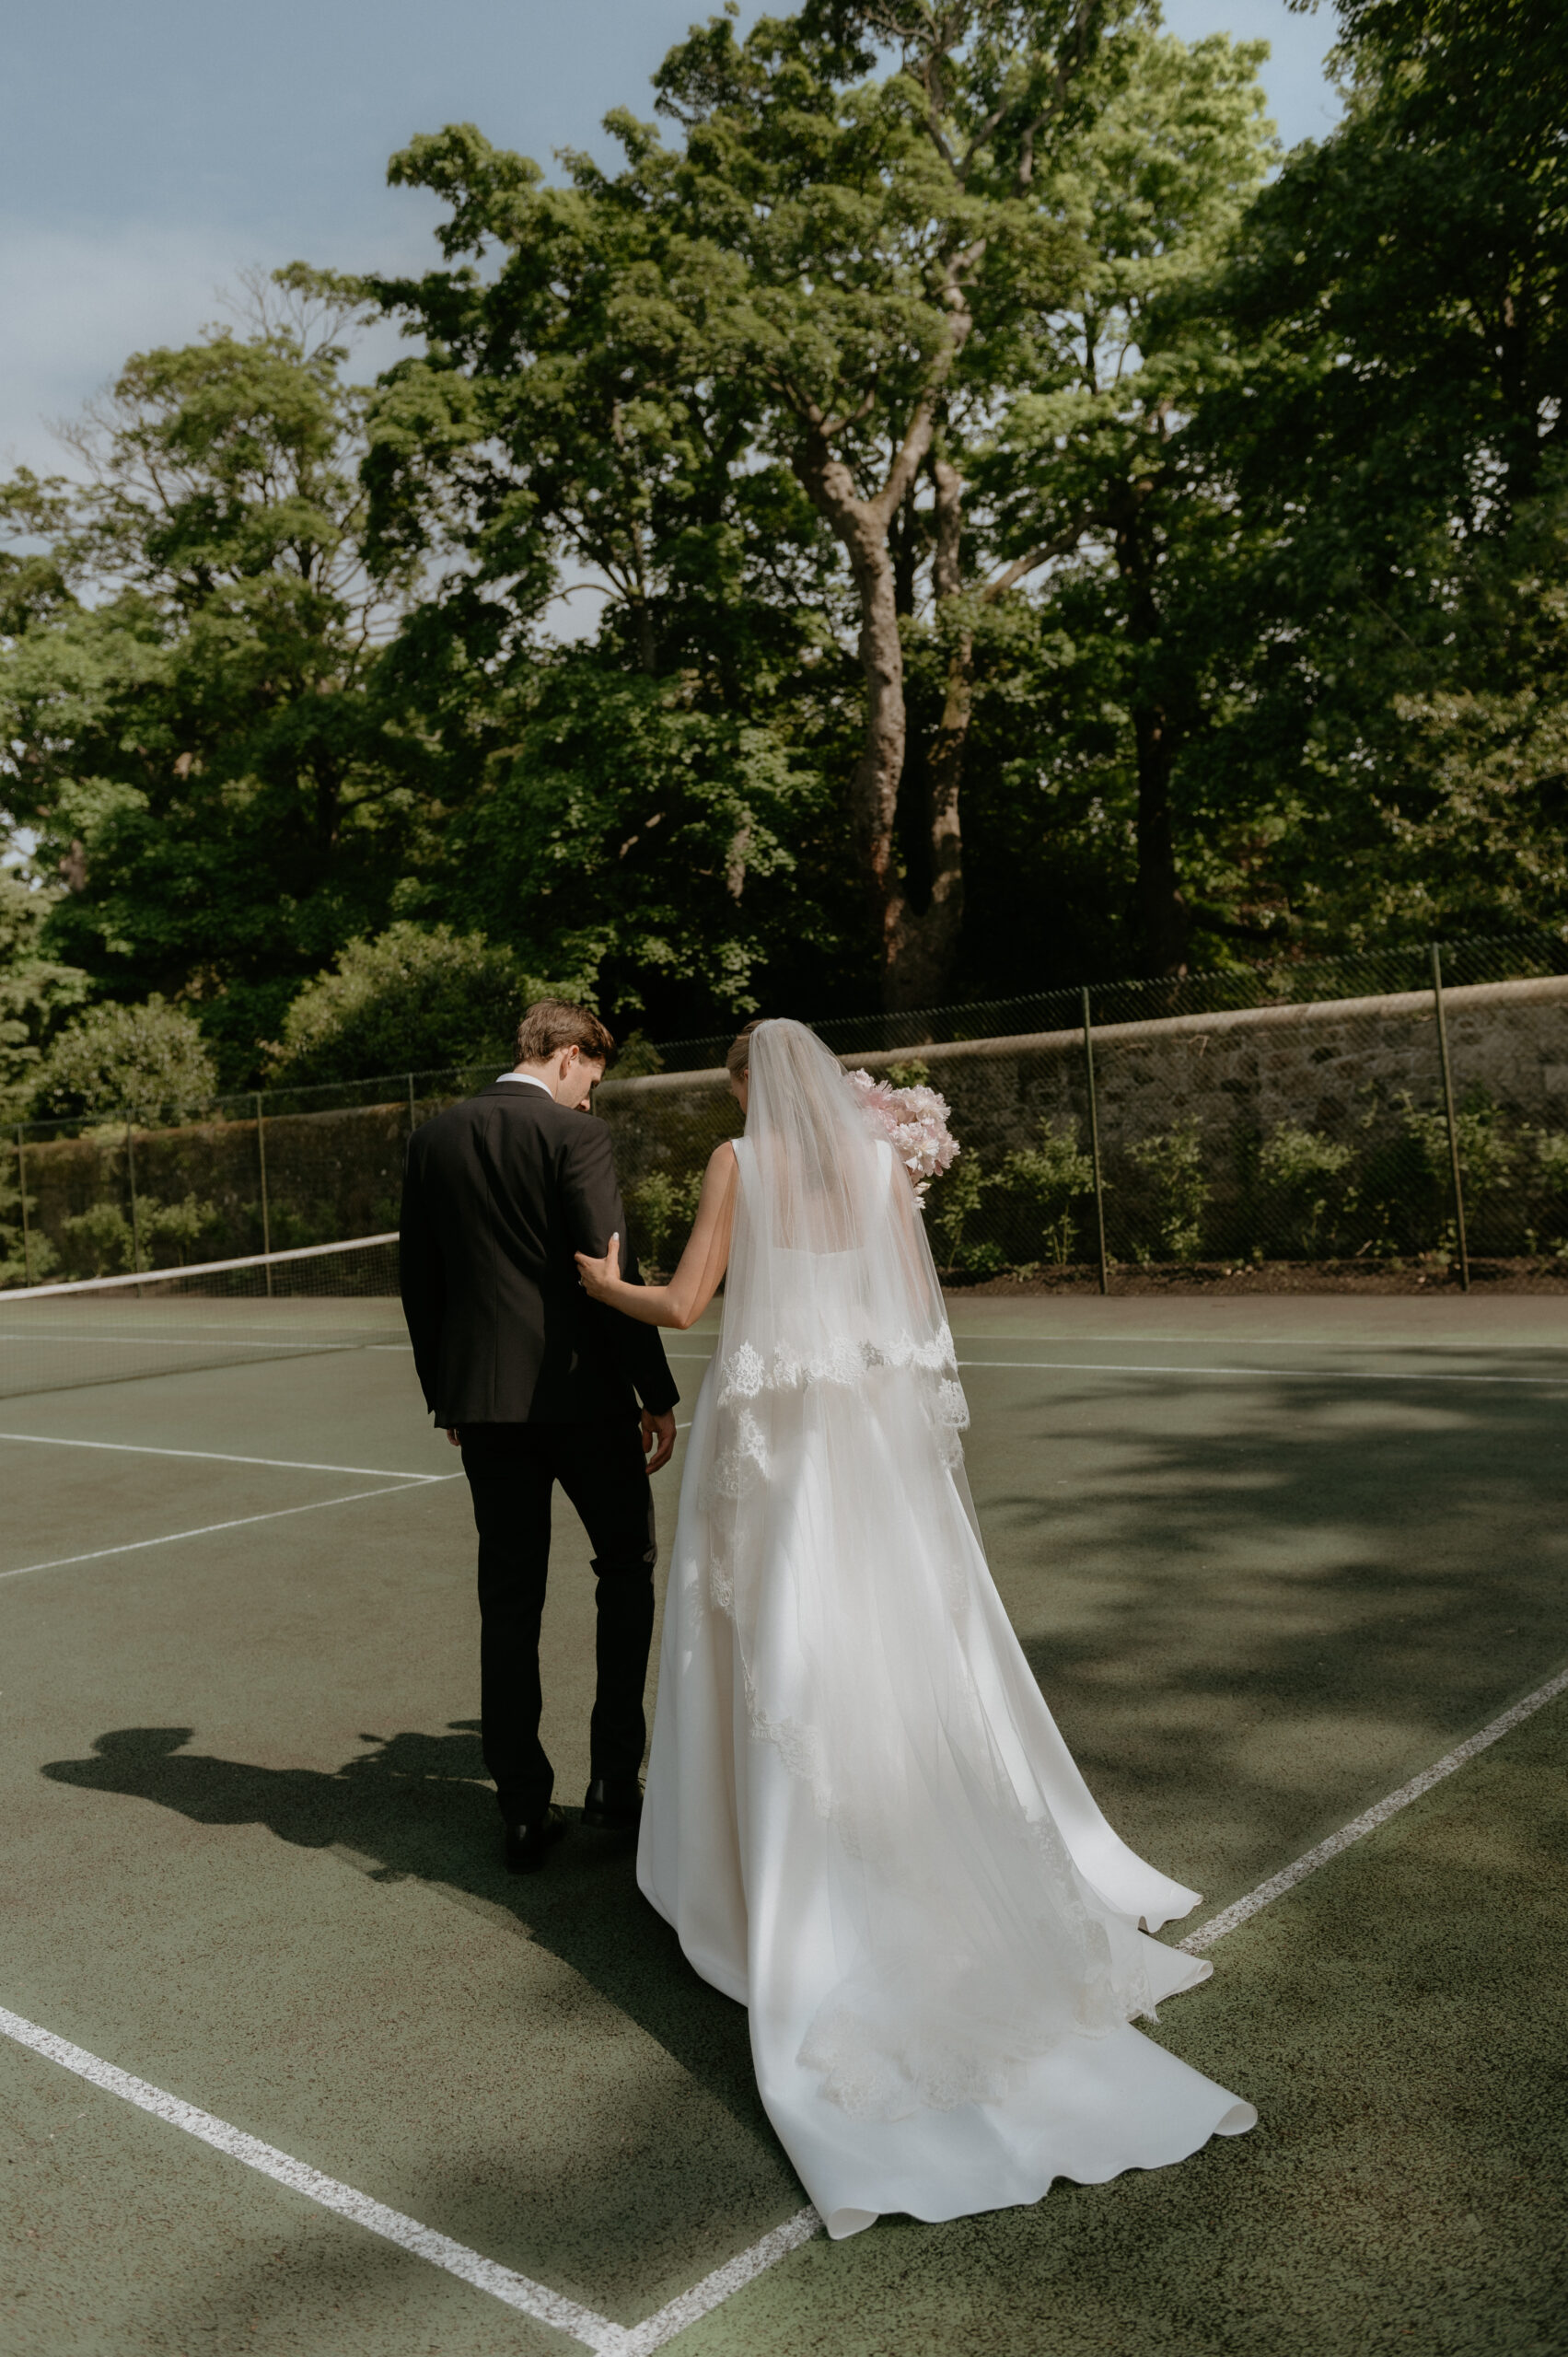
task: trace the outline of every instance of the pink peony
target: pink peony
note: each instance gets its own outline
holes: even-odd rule
[[[923,1207],[931,1178],[946,1171],[961,1150],[948,1128],[949,1107],[941,1095],[927,1086],[894,1087],[860,1068],[845,1075],[874,1133],[889,1142],[910,1173],[917,1204]]]

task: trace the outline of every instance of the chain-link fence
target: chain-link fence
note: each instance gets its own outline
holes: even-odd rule
[[[927,1078],[948,1097],[963,1154],[930,1194],[928,1221],[938,1264],[958,1282],[1017,1271],[1109,1277],[1120,1267],[1503,1261],[1568,1270],[1568,949],[1552,935],[1075,990],[921,1013],[828,1020],[814,1027],[837,1054],[897,1078]],[[378,1233],[396,1225],[403,1148],[413,1125],[494,1076],[490,1064],[215,1100],[202,1120],[162,1130],[113,1121],[24,1124],[0,1167],[0,1283],[103,1275]],[[720,1070],[729,1034],[662,1046],[663,1071],[604,1084],[598,1110],[612,1126],[633,1227],[645,1261],[668,1268],[687,1233],[707,1154],[739,1120]]]

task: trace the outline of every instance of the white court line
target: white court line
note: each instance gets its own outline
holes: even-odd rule
[[[608,2352],[620,2342],[621,2331],[596,2314],[493,2262],[218,2119],[91,2054],[1,2007],[0,2031],[98,2086],[119,2096],[333,2212],[377,2234],[541,2322],[566,2331],[595,2351]]]
[[[1568,1380],[1568,1375],[1506,1376],[1458,1373],[1386,1372],[1316,1368],[1308,1369],[1077,1362],[988,1361],[959,1358],[955,1363],[960,1367],[1031,1371],[1104,1372],[1117,1374],[1198,1376],[1257,1380],[1296,1379],[1317,1382],[1395,1383],[1420,1385],[1442,1383],[1518,1385],[1560,1387]]]
[[[329,2210],[539,2321],[566,2333],[600,2357],[649,2357],[665,2343],[818,2231],[820,2223],[814,2210],[807,2209],[637,2327],[628,2328],[472,2250],[247,2133],[90,2053],[2,2007],[0,2031],[12,2039]]]
[[[536,2319],[565,2331],[600,2357],[648,2357],[819,2231],[821,2220],[808,2206],[638,2326],[625,2328],[498,2264],[72,2044],[0,2007],[0,2032],[110,2091]],[[1179,1944],[1188,1952],[1200,1954],[1354,1841],[1364,1837],[1568,1688],[1566,1668],[1454,1750]]]
[[[0,1581],[144,1550],[377,1496],[402,1492],[428,1483],[462,1478],[459,1473],[441,1476],[420,1476],[416,1481],[403,1479],[373,1490],[245,1516],[207,1526],[41,1562],[0,1573]]]
[[[1486,1354],[1530,1355],[1537,1353],[1562,1354],[1568,1344],[1522,1341],[1492,1342],[1482,1338],[1419,1341],[1408,1338],[1362,1341],[1341,1338],[1300,1336],[1278,1340],[1242,1334],[1192,1336],[1167,1333],[1079,1334],[1055,1336],[1058,1344],[1119,1344],[1122,1346],[1201,1346],[1225,1340],[1241,1348],[1287,1350],[1319,1349],[1363,1354],[1421,1353],[1444,1356]],[[956,1341],[1013,1341],[1023,1346],[1050,1343],[1052,1336],[953,1329]]]
[[[0,1332],[0,1340],[37,1346],[76,1347],[87,1341],[97,1347],[110,1345],[134,1350],[205,1351],[220,1346],[192,1336],[189,1329],[184,1335],[168,1336],[106,1334],[60,1328],[52,1331]],[[291,1355],[333,1353],[366,1346],[351,1340],[305,1341],[297,1338],[268,1342],[245,1335],[235,1336],[235,1328],[226,1321],[203,1330],[234,1337],[231,1347],[247,1354],[247,1363],[262,1351]]]
[[[0,2032],[334,2212],[527,2314],[566,2332],[601,2357],[647,2357],[820,2231],[821,2220],[808,2206],[638,2326],[627,2328],[447,2238],[0,2007]],[[1200,1953],[1424,1793],[1568,1688],[1566,1668],[1437,1762],[1179,1944],[1186,1952]]]
[[[1185,1952],[1201,1953],[1384,1823],[1568,1689],[1568,1669],[1564,1669],[1447,1754],[1217,1915],[1178,1944]]]
[[[277,1460],[233,1454],[35,1434],[0,1432],[0,1442],[15,1442],[139,1454],[283,1469],[316,1470],[420,1483],[447,1480],[450,1476],[401,1471],[395,1469],[373,1469],[294,1460]]]
[[[1034,1371],[1101,1372],[1117,1374],[1202,1376],[1221,1377],[1417,1384],[1457,1383],[1561,1387],[1568,1378],[1568,1369],[1562,1374],[1514,1375],[1359,1370],[1346,1369],[1257,1367],[1066,1361],[989,1361],[960,1357],[955,1362],[959,1368]],[[668,1358],[709,1362],[711,1353],[669,1352]]]

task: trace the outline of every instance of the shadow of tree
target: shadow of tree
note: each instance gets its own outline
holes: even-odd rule
[[[1253,1384],[1181,1383],[1164,1374],[1071,1378],[1005,1405],[987,1438],[1001,1479],[977,1483],[994,1562],[1031,1666],[1096,1792],[1125,1836],[1222,1902],[1380,1796],[1562,1666],[1562,1595],[1568,1557],[1568,1380],[1521,1384],[1516,1358],[1476,1352],[1466,1362],[1474,1381],[1365,1384],[1333,1367],[1283,1382],[1259,1368]]]
[[[673,1932],[644,1900],[636,1886],[633,1837],[586,1831],[575,1822],[543,1872],[520,1879],[504,1869],[494,1793],[484,1782],[477,1722],[456,1722],[442,1735],[411,1730],[361,1738],[375,1747],[333,1771],[269,1767],[190,1751],[191,1727],[126,1727],[98,1736],[89,1758],[47,1762],[40,1771],[57,1783],[145,1800],[206,1827],[258,1824],[291,1845],[347,1852],[374,1882],[391,1883],[413,1876],[506,1913],[664,2049],[787,2169],[757,2092],[745,2011],[704,1983],[685,1961]]]

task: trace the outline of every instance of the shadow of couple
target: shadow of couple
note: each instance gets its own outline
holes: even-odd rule
[[[189,1750],[194,1731],[186,1727],[128,1727],[100,1735],[87,1758],[50,1762],[40,1772],[60,1785],[144,1800],[206,1827],[261,1825],[281,1840],[304,1848],[335,1850],[376,1883],[416,1878],[514,1917],[534,1943],[559,1958],[655,2040],[740,2121],[771,2145],[775,2141],[757,2095],[745,2011],[704,1983],[685,1961],[672,1931],[644,1900],[636,1887],[632,1837],[585,1830],[570,1810],[571,1829],[542,1873],[516,1878],[501,1864],[500,1820],[484,1772],[476,1722],[459,1722],[438,1736],[416,1731],[360,1738],[375,1747],[333,1771],[267,1767]]]

